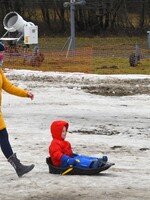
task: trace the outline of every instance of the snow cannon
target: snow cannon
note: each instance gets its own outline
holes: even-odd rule
[[[12,11],[7,14],[6,15],[3,20],[3,24],[4,28],[7,32],[0,38],[1,41],[7,41],[7,47],[5,44],[5,50],[6,56],[8,55],[15,58],[15,57],[19,56],[24,58],[24,64],[35,66],[40,66],[44,60],[44,55],[41,53],[40,53],[38,45],[38,25],[37,27],[34,23],[25,21],[17,12]],[[23,44],[24,51],[22,51],[20,43],[24,43]],[[30,49],[30,45],[33,45],[33,49],[31,51]]]
[[[25,21],[17,12],[10,12],[4,17],[3,21],[4,29],[7,30],[7,34],[9,31],[10,33],[18,31],[20,37],[16,38],[6,38],[2,37],[1,40],[17,40],[17,43],[23,36],[24,38],[24,44],[38,44],[38,28],[34,23]]]

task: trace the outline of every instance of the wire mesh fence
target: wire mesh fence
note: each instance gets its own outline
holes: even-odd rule
[[[6,48],[5,55],[7,65],[11,65],[28,66],[37,67],[44,66],[48,69],[46,70],[51,70],[52,65],[54,67],[53,68],[57,70],[58,68],[65,67],[69,67],[76,66],[84,68],[84,66],[92,66],[94,62],[92,62],[96,59],[114,58],[118,58],[122,59],[125,58],[129,59],[130,55],[134,53],[135,53],[136,50],[135,45],[120,44],[108,45],[104,44],[106,45],[87,47],[76,48],[75,52],[64,50],[42,48],[35,52],[30,48],[16,47]],[[147,45],[140,45],[139,43],[139,47],[140,53],[144,58],[144,56],[148,58],[150,57],[150,50],[145,46]]]
[[[85,47],[77,48],[74,54],[70,49],[68,53],[66,50],[55,50],[47,49],[43,48],[38,50],[43,54],[44,54],[45,60],[46,61],[50,59],[64,59],[64,60],[73,62],[78,59],[80,58],[80,60],[85,60],[94,57],[128,57],[130,53],[134,51],[135,47],[136,46],[130,45],[104,45],[106,46],[101,46]],[[33,55],[32,49],[23,48],[17,47],[11,47],[8,49],[7,47],[5,51],[5,56],[8,58],[21,58],[26,59],[28,60],[30,56],[35,56],[37,55]]]

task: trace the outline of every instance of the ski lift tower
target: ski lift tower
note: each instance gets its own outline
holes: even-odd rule
[[[70,5],[70,28],[71,26],[70,30],[71,28],[70,32],[71,30],[71,35],[67,40],[65,44],[62,49],[63,50],[69,42],[67,53],[66,56],[67,58],[70,50],[71,50],[73,58],[75,55],[75,15],[74,17],[75,13],[75,6],[81,6],[86,4],[86,1],[84,0],[70,0],[70,2],[66,2],[64,3],[64,7],[69,7]]]

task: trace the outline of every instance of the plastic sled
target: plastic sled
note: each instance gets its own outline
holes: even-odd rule
[[[50,157],[47,157],[46,160],[46,162],[49,168],[49,173],[54,174],[69,175],[94,175],[99,174],[99,173],[108,169],[113,165],[114,165],[114,163],[110,163],[108,162],[101,166],[102,167],[96,168],[82,168],[74,166],[72,167],[63,168],[57,167],[53,165]]]

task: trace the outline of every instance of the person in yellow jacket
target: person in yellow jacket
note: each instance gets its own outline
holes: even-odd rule
[[[4,155],[8,160],[10,163],[14,168],[18,176],[20,177],[25,174],[31,171],[34,167],[34,165],[23,165],[17,157],[15,152],[14,154],[10,143],[8,134],[1,110],[2,96],[2,90],[3,90],[13,95],[15,95],[21,97],[27,97],[31,99],[31,101],[34,97],[34,95],[30,92],[17,87],[10,82],[6,77],[1,69],[3,64],[3,58],[4,58],[3,54],[0,54],[0,143],[1,149]],[[4,46],[0,41],[0,51],[4,51]]]

